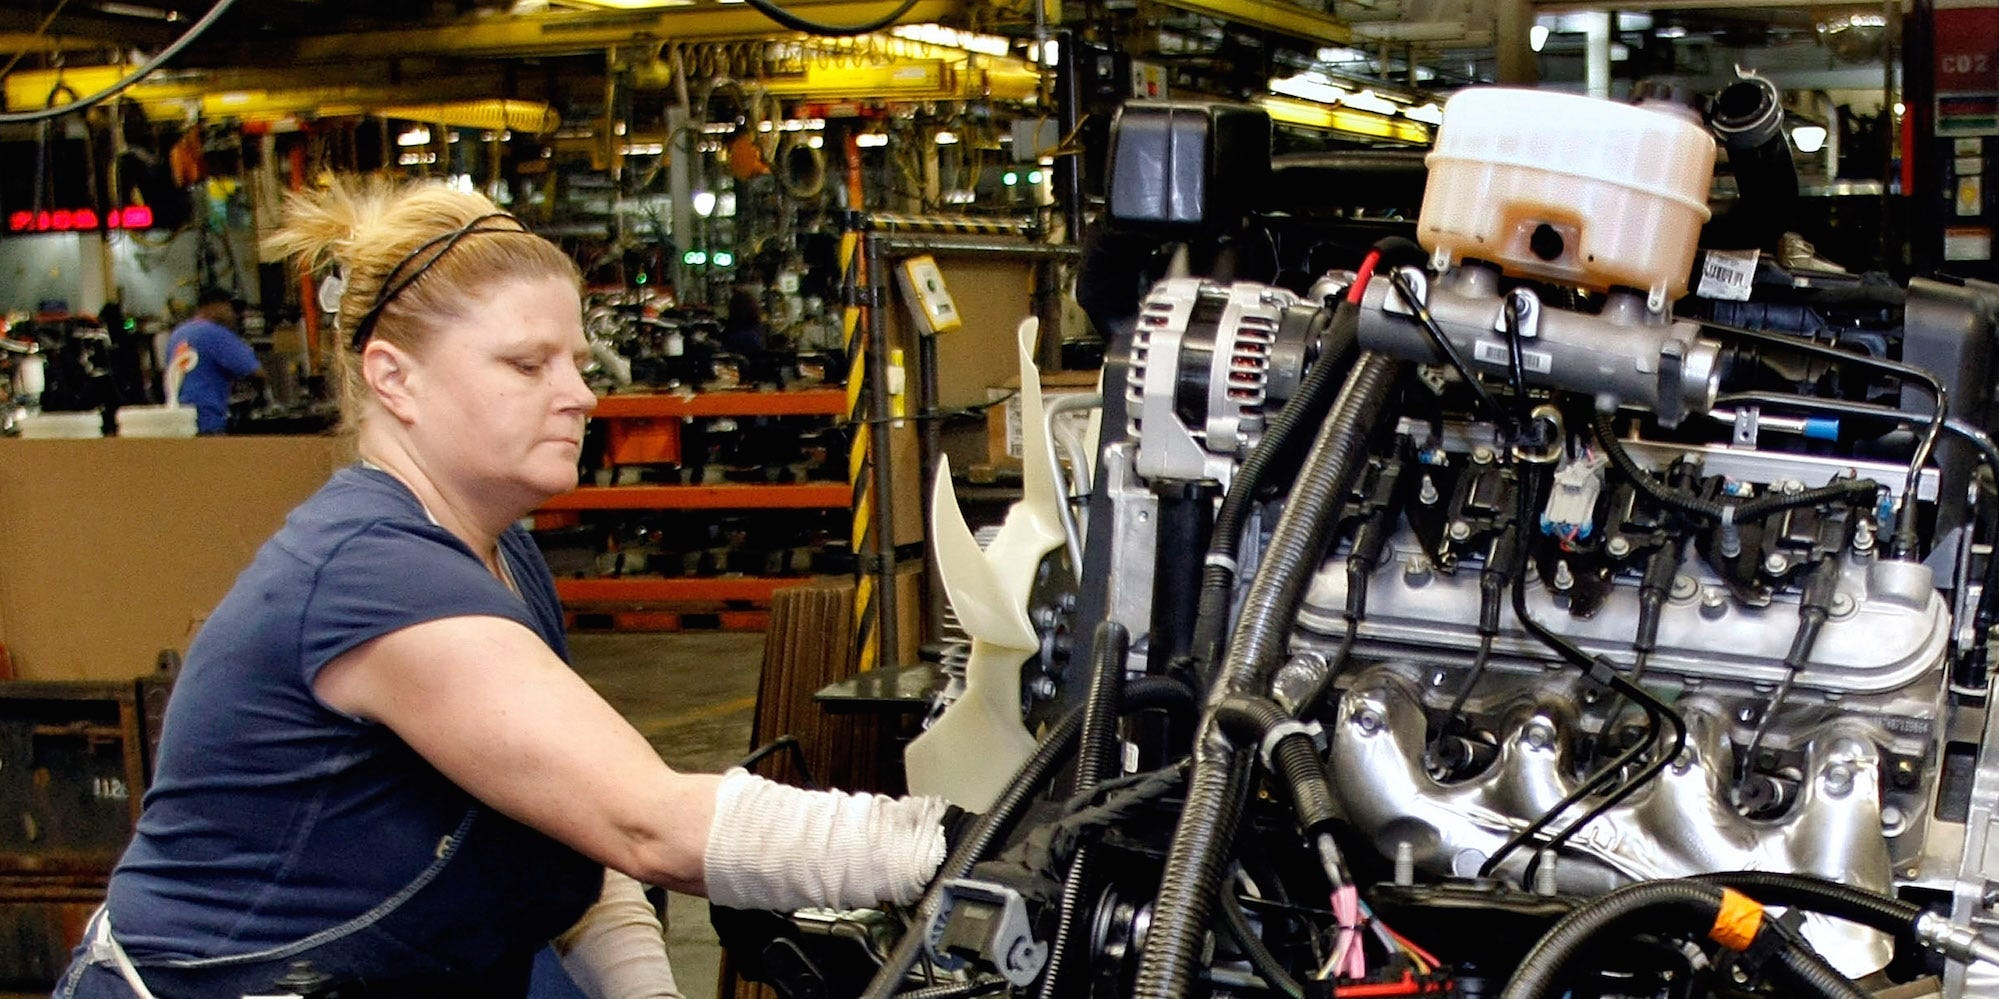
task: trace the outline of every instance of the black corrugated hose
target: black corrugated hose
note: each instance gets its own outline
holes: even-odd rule
[[[1258,442],[1238,468],[1221,505],[1210,538],[1191,648],[1205,675],[1220,658],[1220,647],[1234,589],[1236,553],[1252,506],[1279,459],[1299,432],[1320,424],[1335,397],[1347,358],[1357,344],[1360,294],[1379,263],[1394,265],[1426,258],[1420,246],[1404,237],[1389,237],[1377,242],[1364,262],[1348,295],[1335,305],[1329,326],[1321,339],[1319,355],[1297,392],[1266,426]]]
[[[1248,592],[1208,702],[1217,705],[1230,694],[1258,689],[1283,652],[1285,635],[1295,615],[1307,581],[1323,557],[1336,511],[1351,488],[1372,429],[1383,415],[1400,369],[1399,361],[1368,351],[1358,359],[1302,466]],[[1247,786],[1248,760],[1215,731],[1211,711],[1196,747],[1188,793],[1169,851],[1155,910],[1156,916],[1141,957],[1134,992],[1139,999],[1176,999],[1189,993]]]
[[[1272,746],[1270,765],[1273,773],[1283,781],[1291,796],[1299,827],[1310,837],[1336,820],[1338,813],[1332,795],[1328,774],[1313,739],[1302,731],[1295,730]],[[1238,694],[1229,697],[1215,706],[1213,712],[1216,722],[1240,750],[1255,753],[1270,732],[1282,723],[1292,720],[1292,716],[1275,702],[1265,697]]]
[[[1234,561],[1251,508],[1278,460],[1302,428],[1308,430],[1322,421],[1338,392],[1345,361],[1357,341],[1359,307],[1344,299],[1335,306],[1330,325],[1321,340],[1321,352],[1297,392],[1274,417],[1232,478],[1212,528],[1190,648],[1206,673],[1217,660],[1234,590]]]
[[[959,982],[949,982],[901,993],[898,999],[971,999],[1004,991],[1009,983],[1003,978],[996,975]]]
[[[923,928],[935,912],[942,885],[947,880],[963,877],[1011,832],[1028,805],[1075,750],[1088,704],[1071,711],[1052,727],[991,808],[982,814],[941,864],[929,888],[917,903],[912,927],[904,933],[863,994],[863,999],[886,999],[895,995],[910,967],[914,966],[922,946]],[[1163,707],[1190,706],[1190,693],[1184,685],[1166,678],[1146,677],[1126,684],[1118,704],[1121,712]]]
[[[1090,689],[1084,707],[1079,749],[1069,796],[1073,798],[1092,792],[1105,777],[1119,772],[1118,710],[1130,640],[1128,631],[1116,621],[1107,620],[1098,625],[1093,642]],[[1063,881],[1057,926],[1039,990],[1040,999],[1049,999],[1066,994],[1064,973],[1069,952],[1082,944],[1077,938],[1086,896],[1091,886],[1091,844],[1079,844]]]
[[[1688,879],[1735,889],[1765,904],[1800,908],[1853,922],[1913,941],[1914,923],[1924,910],[1915,904],[1825,879],[1783,872],[1738,871],[1694,875]]]
[[[1554,925],[1528,953],[1501,995],[1501,999],[1536,999],[1559,994],[1559,981],[1591,942],[1642,915],[1646,932],[1679,932],[1706,937],[1722,907],[1722,887],[1693,880],[1661,880],[1630,885],[1611,892],[1570,913]],[[1771,918],[1761,920],[1749,950],[1769,948],[1773,959],[1763,967],[1773,982],[1790,990],[1783,994],[1844,999],[1867,999],[1864,993],[1824,962],[1811,948]]]

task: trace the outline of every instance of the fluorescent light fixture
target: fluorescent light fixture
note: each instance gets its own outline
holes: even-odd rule
[[[705,218],[712,215],[717,205],[717,197],[712,191],[695,191],[691,200],[693,209],[697,215]]]
[[[1686,37],[1688,33],[1685,27],[1675,25],[1662,27],[1655,32],[1655,37],[1663,39],[1678,39]]]
[[[1828,137],[1828,131],[1825,127],[1817,125],[1798,125],[1791,130],[1791,138],[1797,149],[1803,153],[1816,153],[1822,149]]]
[[[1433,101],[1418,107],[1406,108],[1402,110],[1402,115],[1413,120],[1424,122],[1433,125],[1441,125],[1443,118],[1443,109]]]
[[[397,144],[402,147],[412,147],[428,145],[432,140],[432,134],[427,127],[419,126],[407,130],[398,135]]]
[[[642,155],[663,155],[665,148],[664,143],[656,142],[646,143],[642,142],[625,144],[621,148],[622,154],[627,156]]]
[[[1332,83],[1325,75],[1315,72],[1307,72],[1284,78],[1274,78],[1269,81],[1269,89],[1275,94],[1324,103],[1338,103],[1352,94],[1350,90]]]
[[[1331,63],[1347,63],[1367,61],[1371,58],[1369,54],[1354,48],[1342,46],[1319,48],[1315,53],[1317,61]]]
[[[956,133],[948,131],[941,131],[935,134],[935,143],[938,145],[950,145],[957,144],[960,140]]]
[[[1340,99],[1340,103],[1351,108],[1387,115],[1397,114],[1400,105],[1377,95],[1370,89]]]
[[[603,8],[623,10],[636,10],[660,8],[693,6],[696,0],[583,0],[590,5]]]
[[[890,29],[890,34],[907,40],[994,56],[1004,56],[1010,53],[1011,43],[1009,39],[999,36],[959,30],[934,24],[900,25]]]
[[[863,148],[884,147],[889,143],[889,136],[884,133],[862,133],[856,137],[856,145]]]
[[[1530,50],[1538,53],[1543,49],[1550,35],[1550,30],[1548,26],[1537,23],[1530,28],[1529,37]]]

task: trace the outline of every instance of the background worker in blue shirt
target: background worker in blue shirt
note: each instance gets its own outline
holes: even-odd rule
[[[232,294],[226,291],[212,288],[201,291],[193,315],[169,334],[166,359],[169,364],[184,346],[195,350],[199,362],[184,378],[177,393],[180,404],[196,408],[199,434],[222,433],[226,428],[232,385],[238,380],[262,373],[253,349],[233,331],[238,315]]]

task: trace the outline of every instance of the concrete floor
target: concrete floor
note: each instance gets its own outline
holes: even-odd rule
[[[681,770],[720,771],[747,755],[764,637],[755,633],[687,632],[661,635],[584,634],[571,636],[572,663],[579,673],[641,732],[671,766]],[[674,894],[669,905],[668,949],[678,984],[687,999],[715,999],[720,950],[710,926],[705,900]]]

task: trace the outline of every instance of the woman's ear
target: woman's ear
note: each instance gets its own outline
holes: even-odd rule
[[[406,425],[415,421],[414,395],[412,391],[413,359],[410,354],[399,347],[379,340],[372,340],[364,348],[360,361],[363,380],[388,412]]]

